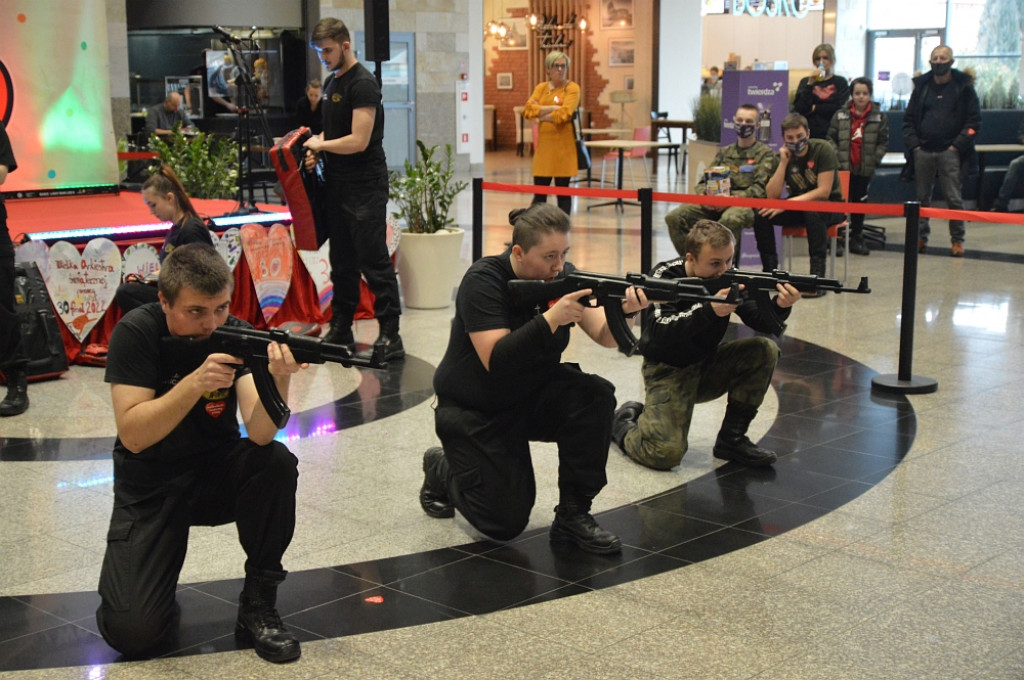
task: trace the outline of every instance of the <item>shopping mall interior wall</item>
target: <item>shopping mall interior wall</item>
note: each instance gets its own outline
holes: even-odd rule
[[[811,69],[812,49],[822,42],[822,12],[809,12],[804,18],[739,15],[735,16],[727,14],[704,16],[703,23],[702,58],[704,68],[716,65],[722,68],[732,52],[740,56],[740,69],[750,65],[755,61],[787,61],[789,69]],[[863,67],[862,63],[844,63],[840,61],[836,66],[837,72],[843,75],[855,71],[857,76]]]

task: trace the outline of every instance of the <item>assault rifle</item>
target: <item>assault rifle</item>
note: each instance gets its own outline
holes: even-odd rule
[[[650,302],[674,302],[681,301],[704,302],[727,302],[735,304],[738,300],[739,291],[735,287],[725,299],[710,294],[700,280],[661,279],[635,273],[627,273],[625,277],[576,270],[562,278],[550,281],[514,279],[508,283],[515,303],[525,308],[540,306],[575,291],[591,288],[592,294],[579,301],[587,306],[592,296],[599,306],[604,307],[608,326],[621,352],[630,356],[636,351],[638,340],[634,335],[621,307],[627,291],[631,286],[643,291]]]
[[[373,345],[370,357],[357,356],[344,345],[326,343],[321,339],[295,334],[278,328],[264,331],[243,327],[220,326],[209,338],[199,339],[169,337],[164,339],[163,349],[168,360],[167,364],[188,372],[196,369],[211,353],[224,353],[243,359],[245,366],[251,370],[260,399],[271,419],[279,429],[287,424],[291,411],[279,393],[269,370],[268,346],[270,342],[287,344],[297,362],[321,364],[328,362],[339,363],[346,367],[356,366],[377,369],[386,368],[385,343]]]
[[[868,277],[861,277],[859,284],[856,288],[844,287],[842,281],[810,275],[794,274],[778,269],[771,272],[749,271],[730,269],[717,278],[701,280],[706,290],[712,292],[739,284],[743,286],[742,297],[755,291],[764,290],[774,292],[778,283],[788,283],[802,293],[819,294],[824,291],[870,294],[871,290],[868,284]],[[694,279],[682,279],[686,281],[694,281]]]
[[[868,283],[868,277],[861,277],[859,284],[856,288],[844,287],[842,281],[810,275],[793,274],[777,269],[771,272],[749,271],[730,269],[719,277],[711,279],[682,279],[686,281],[701,281],[709,293],[728,287],[733,290],[742,285],[739,295],[739,299],[754,299],[762,315],[769,319],[775,318],[773,301],[769,293],[777,290],[776,286],[780,283],[788,283],[802,293],[811,293],[818,296],[823,291],[844,292],[862,294],[869,294],[871,290]],[[785,329],[785,324],[778,320],[775,334],[780,335]]]

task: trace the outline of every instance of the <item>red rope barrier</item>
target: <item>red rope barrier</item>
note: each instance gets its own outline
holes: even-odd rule
[[[523,185],[489,182],[485,181],[481,183],[482,190],[517,193],[542,194],[548,194],[566,196],[575,196],[599,198],[619,198],[631,200],[638,200],[638,194],[636,190],[586,189],[537,185]]]
[[[652,199],[658,202],[691,204],[727,207],[745,207],[755,209],[767,208],[787,210],[880,215],[902,217],[904,213],[904,204],[855,203],[824,201],[795,201],[783,199],[757,199],[662,192],[653,192]],[[632,190],[576,188],[501,183],[484,181],[481,185],[483,190],[502,192],[617,199],[638,200],[638,191]],[[920,212],[922,217],[941,219],[961,219],[966,221],[1024,225],[1024,216],[1017,214],[943,209],[939,208],[921,207]]]

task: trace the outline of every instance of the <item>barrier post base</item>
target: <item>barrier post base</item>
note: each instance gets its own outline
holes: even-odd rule
[[[884,391],[905,394],[925,394],[937,392],[938,387],[937,381],[931,378],[920,376],[912,376],[906,380],[900,379],[898,374],[883,374],[872,378],[872,388]]]

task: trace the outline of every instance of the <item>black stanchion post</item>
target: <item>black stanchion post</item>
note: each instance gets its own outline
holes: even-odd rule
[[[647,274],[653,266],[652,258],[653,254],[653,189],[648,187],[638,189],[638,198],[641,208],[641,218],[640,222],[641,236],[641,273]]]
[[[483,238],[482,234],[483,230],[483,192],[482,187],[483,179],[478,177],[472,179],[472,261],[478,261],[482,256]]]
[[[937,381],[931,378],[912,375],[913,348],[916,299],[916,288],[917,276],[920,202],[909,202],[905,204],[906,228],[904,262],[904,272],[902,290],[901,324],[898,373],[875,376],[872,380],[872,386],[876,389],[907,394],[922,394],[935,392],[938,388]]]
[[[638,190],[638,198],[641,208],[641,218],[640,222],[641,236],[641,273],[647,274],[653,266],[653,188],[646,187]],[[640,327],[644,327],[651,313],[651,308],[649,307],[642,312]]]

